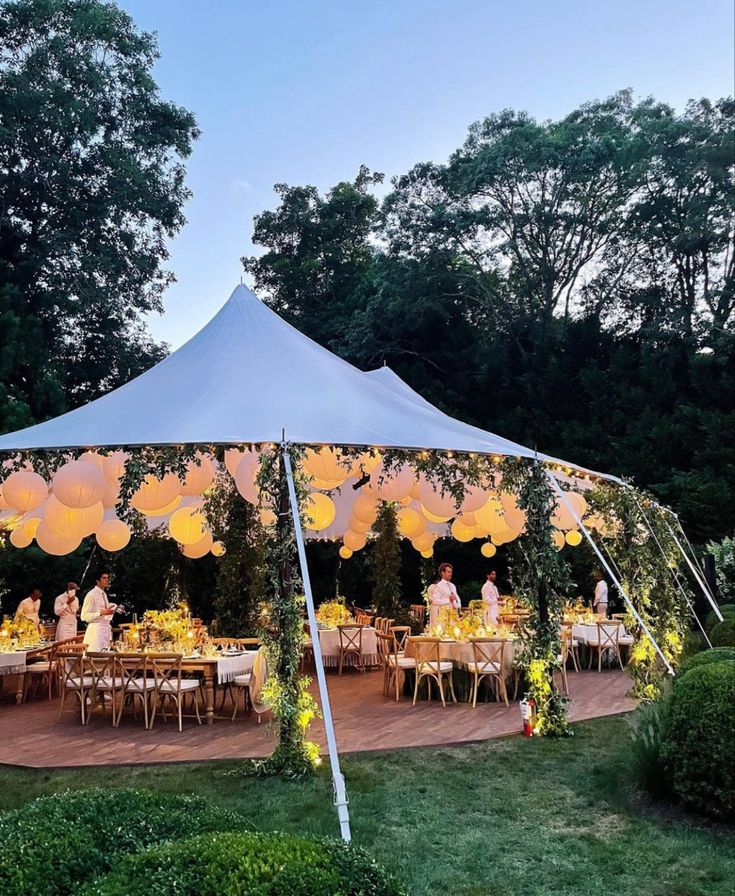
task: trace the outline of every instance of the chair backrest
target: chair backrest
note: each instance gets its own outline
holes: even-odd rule
[[[78,650],[57,650],[57,665],[59,672],[61,689],[71,689],[80,690],[84,674],[85,658],[83,652]]]
[[[344,652],[353,652],[362,653],[362,631],[365,626],[361,624],[343,624],[337,626],[339,637],[340,650]]]
[[[395,618],[384,618],[383,621],[381,630],[385,633],[389,633],[394,626]]]
[[[356,619],[356,623],[360,625],[370,625],[374,617],[370,616],[371,615],[360,613],[362,614],[357,614]]]
[[[376,616],[373,623],[374,627],[377,631],[385,632],[386,630],[383,625],[384,621],[384,617],[380,616]]]
[[[245,638],[223,637],[209,639],[208,643],[228,649],[246,650],[249,646],[257,646],[260,642],[258,638]]]
[[[472,645],[474,662],[479,666],[489,663],[498,664],[502,670],[506,642],[504,639],[494,638],[471,637],[470,641]]]
[[[618,621],[609,621],[605,622],[597,622],[598,638],[598,642],[601,648],[612,648],[617,649],[618,645],[621,623]]]
[[[412,637],[410,641],[414,654],[417,665],[424,663],[434,663],[438,664],[440,661],[440,651],[441,639],[430,637]]]
[[[419,622],[424,622],[426,615],[426,605],[422,603],[423,604],[416,604],[410,605],[409,610],[409,616]]]
[[[174,688],[178,694],[181,689],[181,671],[182,655],[175,653],[148,653],[147,658],[147,668],[152,672],[156,691],[160,691],[163,686]]]
[[[128,653],[118,653],[116,656],[117,661],[116,670],[116,675],[119,679],[123,689],[131,687],[137,688],[133,683],[138,679],[143,679],[147,678],[148,668],[148,654],[130,652]]]
[[[393,636],[380,631],[376,631],[377,644],[378,648],[378,652],[382,663],[386,664],[393,649],[394,640]]]
[[[115,679],[117,657],[115,653],[107,652],[88,652],[85,654],[84,673],[92,678],[92,689],[108,684]]]
[[[406,643],[411,634],[411,626],[392,626],[389,630],[388,634],[392,634],[396,642],[398,651],[405,651],[406,647]]]

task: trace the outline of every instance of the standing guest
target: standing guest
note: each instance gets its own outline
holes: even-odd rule
[[[486,581],[481,590],[482,599],[484,603],[484,624],[487,625],[497,626],[498,621],[499,605],[501,601],[498,589],[495,583],[497,578],[496,570],[492,569],[486,575]]]
[[[79,610],[79,602],[77,596],[79,586],[73,582],[69,582],[65,592],[57,596],[55,600],[54,611],[58,619],[55,638],[56,641],[68,640],[75,637],[77,633],[77,617]]]
[[[593,611],[605,618],[607,617],[608,603],[608,586],[600,570],[593,571],[593,577],[596,583],[595,587],[593,603]]]
[[[461,604],[456,588],[452,582],[453,568],[450,563],[442,563],[439,567],[439,580],[428,589],[431,602],[430,615],[430,626],[434,626],[437,622],[440,610],[446,606],[459,612]]]
[[[112,632],[111,621],[117,605],[109,603],[106,592],[110,579],[109,573],[101,570],[96,579],[96,586],[89,591],[85,597],[81,613],[82,620],[88,624],[84,637],[84,643],[89,651],[98,651],[107,649],[112,641]]]
[[[39,613],[42,594],[40,589],[36,588],[32,590],[31,594],[19,603],[16,613],[16,617],[21,616],[31,620],[40,630],[40,618]]]

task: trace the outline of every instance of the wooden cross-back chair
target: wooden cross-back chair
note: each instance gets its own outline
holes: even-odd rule
[[[444,692],[444,681],[448,680],[452,701],[457,702],[453,689],[452,676],[453,667],[452,663],[441,659],[441,639],[428,637],[417,637],[411,639],[411,645],[414,651],[416,673],[413,700],[413,706],[416,702],[420,683],[423,679],[427,680],[428,694],[430,698],[430,684],[432,680],[437,684],[443,707],[447,707]]]
[[[114,727],[118,727],[125,705],[128,701],[132,704],[135,712],[137,700],[142,706],[144,715],[144,725],[147,730],[149,726],[150,703],[155,691],[155,679],[149,675],[149,662],[147,654],[131,652],[117,654],[117,667],[116,671],[121,687],[121,698],[116,717],[113,722]]]
[[[472,705],[475,709],[480,683],[488,677],[494,684],[496,698],[499,702],[502,695],[505,705],[509,706],[504,673],[504,655],[507,642],[503,639],[493,638],[471,637],[470,641],[473,649],[473,661],[468,668],[473,677],[472,688]]]
[[[396,641],[399,652],[405,652],[407,641],[411,634],[411,626],[393,626],[388,630],[388,634],[392,634]]]
[[[339,674],[342,674],[344,661],[350,657],[354,657],[353,663],[359,670],[364,672],[364,664],[362,650],[362,634],[365,626],[362,624],[343,624],[337,626],[339,641]]]
[[[591,668],[594,655],[597,651],[598,663],[598,672],[601,672],[602,664],[602,658],[605,651],[610,651],[614,657],[618,660],[621,670],[624,668],[621,655],[619,642],[621,625],[619,621],[608,620],[596,622],[597,630],[597,637],[595,641],[588,640],[588,646],[590,650],[590,658],[588,668]]]
[[[411,657],[406,657],[393,628],[390,634],[379,633],[381,638],[386,639],[387,654],[386,661],[386,688],[385,692],[387,695],[392,683],[394,688],[395,700],[399,701],[405,673],[416,670],[416,660]]]
[[[67,697],[72,696],[79,701],[79,706],[81,722],[85,724],[86,710],[86,699],[92,684],[92,677],[85,674],[85,658],[82,651],[70,645],[67,649],[57,650],[57,666],[59,678],[60,705],[57,720],[60,720],[66,703]]]
[[[148,654],[149,668],[153,674],[154,682],[154,702],[149,725],[152,729],[159,706],[165,719],[165,704],[167,700],[173,702],[177,711],[179,731],[182,731],[183,707],[186,697],[191,697],[198,724],[202,724],[199,710],[200,692],[199,680],[193,679],[186,679],[182,677],[181,671],[182,655],[173,653]]]

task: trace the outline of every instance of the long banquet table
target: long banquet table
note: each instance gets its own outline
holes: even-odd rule
[[[31,648],[20,649],[9,652],[0,653],[0,676],[7,676],[9,683],[13,684],[15,688],[16,703],[21,703],[23,698],[25,675],[29,661],[42,655],[50,649],[50,645],[39,645]],[[14,677],[15,681],[11,682]]]
[[[441,658],[452,662],[460,668],[467,669],[474,661],[474,654],[472,642],[462,642],[451,639],[442,639],[440,650]],[[503,667],[506,677],[511,674],[515,665],[517,656],[522,648],[522,642],[516,639],[504,639],[505,645],[503,656]],[[409,638],[406,644],[405,657],[410,658],[415,658],[415,647],[412,642],[413,639]]]
[[[181,666],[182,671],[199,673],[203,674],[206,718],[208,726],[214,723],[215,692],[215,676],[218,683],[229,683],[237,676],[251,671],[257,651],[252,649],[242,653],[217,657],[183,657]]]
[[[323,662],[324,666],[335,667],[339,665],[340,642],[339,635],[339,629],[319,629],[319,636]],[[379,664],[380,660],[378,653],[376,629],[366,625],[362,630],[361,654],[363,665],[371,666]],[[345,658],[345,665],[354,665],[354,654]]]

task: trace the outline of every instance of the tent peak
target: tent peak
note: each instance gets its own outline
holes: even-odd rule
[[[232,302],[237,304],[253,302],[261,303],[260,299],[245,285],[243,283],[239,283],[235,288],[231,294],[228,302]]]

